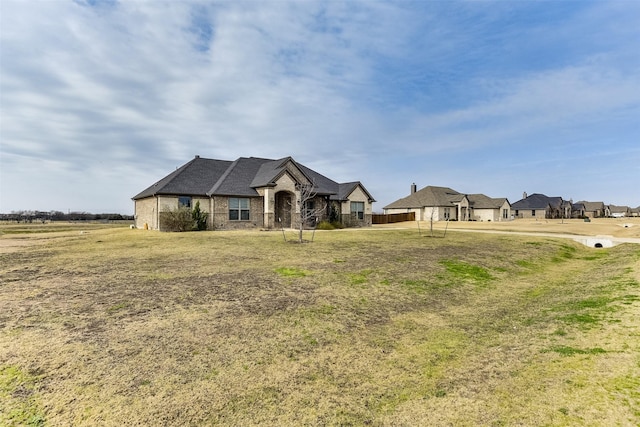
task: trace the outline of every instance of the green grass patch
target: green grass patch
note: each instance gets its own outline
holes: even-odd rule
[[[440,261],[440,264],[444,266],[449,274],[453,279],[459,280],[465,282],[470,282],[476,284],[484,284],[492,280],[493,277],[486,268],[480,266],[467,263],[463,261],[447,259]]]
[[[636,375],[623,375],[610,380],[604,384],[604,388],[610,391],[614,396],[619,396],[620,406],[627,407],[636,418],[640,419],[640,376]]]
[[[515,264],[521,267],[529,269],[534,267],[535,265],[532,261],[526,260],[522,259],[524,260],[516,260]]]
[[[414,292],[422,293],[433,287],[432,286],[429,281],[421,279],[416,280],[416,279],[403,280],[402,284],[405,288]]]
[[[588,349],[581,349],[573,347],[568,346],[559,346],[555,346],[543,352],[554,352],[560,354],[564,356],[571,356],[579,354],[581,355],[584,354],[589,355],[602,354],[607,353],[607,351],[599,347]]]
[[[304,277],[308,275],[308,272],[302,269],[296,268],[285,267],[275,268],[275,272],[279,275],[283,277],[292,278],[297,278]]]
[[[586,299],[577,301],[569,304],[569,307],[577,309],[601,309],[608,306],[612,301],[612,299],[607,297],[596,297],[594,298]]]
[[[37,377],[28,373],[21,369],[15,366],[0,366],[0,406],[0,425],[7,426],[24,426],[37,427],[45,425],[45,417],[39,401],[36,386]]]
[[[563,243],[559,245],[555,255],[552,259],[552,262],[556,263],[561,262],[572,259],[576,256],[577,250],[575,246],[568,245]]]
[[[369,281],[369,277],[374,273],[374,271],[370,269],[366,269],[358,272],[348,274],[349,280],[351,285],[359,285],[367,283]]]
[[[620,297],[621,303],[627,305],[631,305],[635,302],[640,301],[640,296],[638,295],[633,294],[630,294]]]
[[[592,325],[599,323],[602,319],[593,315],[589,314],[577,313],[572,313],[561,317],[558,319],[568,324],[583,326],[587,326]]]

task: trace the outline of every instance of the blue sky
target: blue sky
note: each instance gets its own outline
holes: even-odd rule
[[[45,210],[134,213],[131,197],[197,155],[229,160],[244,156],[279,158],[289,156],[338,182],[360,180],[377,200],[375,211],[408,194],[411,184],[449,186],[461,192],[508,198],[513,204],[525,192],[637,207],[640,200],[640,2],[634,1],[247,1],[173,1],[43,0],[31,2],[0,0],[0,211]]]

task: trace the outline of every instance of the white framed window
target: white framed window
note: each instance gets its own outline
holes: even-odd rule
[[[231,197],[229,200],[229,220],[234,221],[246,221],[250,220],[250,199],[246,198],[238,198]]]

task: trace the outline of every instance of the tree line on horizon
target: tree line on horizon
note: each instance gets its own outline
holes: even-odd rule
[[[13,211],[10,213],[0,213],[0,221],[19,222],[30,223],[37,222],[60,221],[113,221],[134,220],[133,215],[124,215],[117,213],[101,213],[95,214],[87,212],[69,212],[65,213],[61,211],[44,211],[22,210],[20,211]]]

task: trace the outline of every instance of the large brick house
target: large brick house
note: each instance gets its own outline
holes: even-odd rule
[[[535,193],[528,196],[525,192],[522,199],[516,202],[511,205],[512,215],[516,218],[533,218],[540,219],[563,218],[571,218],[571,213],[572,205],[570,201],[566,201],[561,197],[550,197],[543,194]]]
[[[278,228],[298,227],[301,216],[301,209],[314,209],[318,216],[317,220],[336,220],[347,226],[371,226],[372,205],[375,200],[360,182],[338,183],[297,162],[291,157],[276,160],[251,157],[241,157],[234,161],[211,159],[196,157],[132,198],[135,204],[135,224],[137,228],[162,230],[161,212],[175,210],[182,206],[193,208],[198,201],[201,210],[207,213],[207,229]],[[301,193],[306,188],[312,189],[312,198],[300,207]]]

